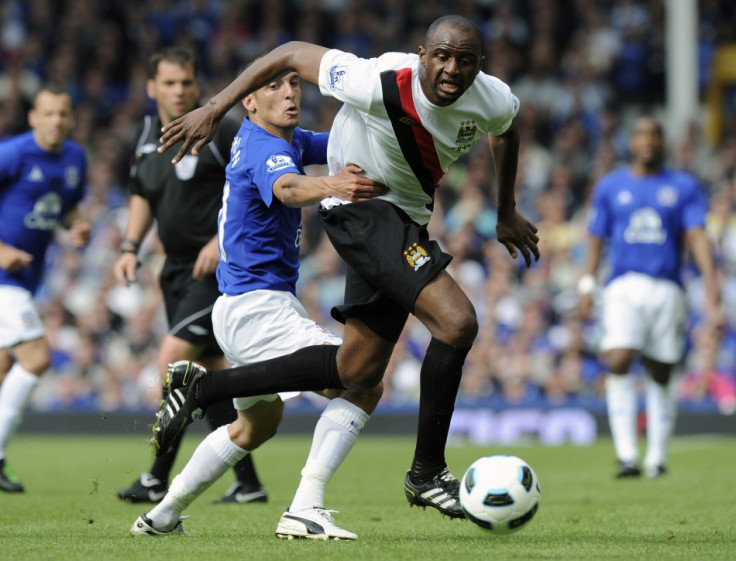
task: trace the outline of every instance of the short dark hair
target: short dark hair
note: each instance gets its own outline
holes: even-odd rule
[[[154,53],[149,59],[148,64],[148,78],[151,79],[155,78],[158,72],[159,66],[162,61],[170,62],[183,67],[191,65],[196,76],[199,70],[199,62],[196,54],[188,49],[180,47],[170,47]]]
[[[446,15],[438,18],[431,23],[427,30],[425,37],[425,46],[428,46],[438,29],[445,24],[449,25],[458,30],[470,33],[475,34],[482,54],[484,42],[482,32],[475,22],[463,16],[457,15]]]
[[[32,106],[35,107],[38,98],[41,93],[46,92],[50,93],[54,95],[67,95],[71,100],[71,95],[67,89],[61,85],[55,82],[49,82],[42,85],[37,91],[33,98]]]

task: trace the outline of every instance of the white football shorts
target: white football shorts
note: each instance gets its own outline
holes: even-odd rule
[[[639,273],[627,273],[615,279],[605,287],[603,292],[602,321],[603,332],[600,350],[605,351],[612,349],[635,349],[643,355],[657,361],[674,365],[682,358],[685,346],[687,311],[685,293],[680,286],[669,280],[655,278]]]
[[[0,285],[0,327],[0,348],[10,348],[19,343],[34,340],[44,336],[44,328],[42,320],[34,301],[33,296],[28,290],[10,285]]]
[[[267,290],[258,290],[235,296],[221,295],[215,302],[212,313],[214,335],[227,360],[236,366],[259,362],[292,353],[307,346],[323,344],[342,345],[342,339],[310,319],[304,307],[294,295],[288,292]],[[245,410],[262,400],[272,401],[278,397],[275,393],[270,395],[241,398],[235,398],[233,402],[236,410]],[[277,395],[283,400],[296,396],[300,392],[285,392]]]

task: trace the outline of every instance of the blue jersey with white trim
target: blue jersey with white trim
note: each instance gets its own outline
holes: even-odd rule
[[[634,176],[628,168],[613,171],[603,177],[596,187],[593,195],[592,212],[588,229],[593,236],[609,239],[610,245],[611,274],[608,281],[628,272],[637,272],[657,278],[667,279],[681,284],[681,264],[683,253],[684,236],[687,230],[704,226],[707,207],[707,201],[695,178],[689,173],[666,168],[654,175]]]
[[[295,128],[291,144],[252,123],[246,118],[233,141],[230,161],[226,170],[226,180],[218,223],[219,263],[217,269],[220,293],[234,295],[261,289],[280,290],[295,293],[298,276],[302,210],[285,205],[273,195],[273,184],[281,176],[287,173],[304,174],[304,166],[326,163],[328,133],[317,133]]]
[[[13,285],[35,292],[43,277],[45,253],[53,238],[54,230],[68,212],[76,207],[85,194],[86,158],[82,147],[66,139],[60,152],[49,152],[38,146],[31,131],[0,142],[0,241],[34,255],[31,265],[13,272],[0,268],[0,285]]]

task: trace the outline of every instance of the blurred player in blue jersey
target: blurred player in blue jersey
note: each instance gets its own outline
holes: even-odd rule
[[[347,172],[331,177],[305,177],[303,166],[326,163],[327,133],[315,133],[299,129],[301,90],[298,74],[288,71],[244,98],[243,103],[248,113],[232,145],[218,223],[219,264],[216,272],[222,294],[216,302],[212,314],[215,336],[228,361],[240,366],[287,354],[310,345],[340,345],[342,340],[308,318],[305,309],[296,298],[302,218],[301,208],[331,195],[357,201],[386,193],[386,188],[356,174],[363,170],[349,166]],[[158,535],[183,532],[180,514],[226,470],[275,434],[282,417],[284,393],[234,399],[238,420],[207,435],[181,473],[173,481],[161,503],[135,521],[130,531],[135,535]],[[356,535],[335,525],[331,512],[324,508],[325,486],[352,447],[381,396],[382,385],[369,390],[333,392],[326,396],[332,399],[321,416],[314,433],[313,444],[292,504],[279,521],[276,533],[281,538],[356,539]],[[184,369],[179,372],[186,378],[195,372]],[[171,398],[180,399],[180,390]]]
[[[645,395],[647,419],[647,448],[643,463],[647,477],[657,477],[666,473],[668,444],[674,428],[676,407],[671,381],[673,368],[684,356],[687,312],[681,274],[684,245],[688,246],[703,277],[706,294],[706,310],[708,321],[721,324],[720,292],[717,282],[712,248],[704,230],[707,201],[695,178],[688,173],[671,169],[664,165],[664,146],[661,126],[653,118],[641,117],[634,123],[630,143],[631,165],[606,174],[597,184],[593,193],[586,261],[578,286],[581,316],[590,319],[598,267],[601,262],[605,243],[609,244],[610,273],[602,295],[602,337],[600,349],[607,365],[606,392],[609,421],[619,465],[617,477],[635,477],[641,474],[637,441],[637,382],[629,373],[635,358],[640,355],[645,369]]]
[[[50,365],[50,351],[41,318],[32,298],[43,279],[46,250],[52,241],[57,225],[67,227],[70,242],[80,248],[87,244],[92,226],[78,217],[77,206],[85,194],[86,157],[82,148],[68,138],[74,123],[71,98],[66,91],[55,85],[47,85],[36,94],[28,119],[32,130],[0,143],[0,350],[0,362],[3,366],[4,379],[0,387],[0,489],[6,492],[24,492],[24,487],[7,468],[5,459],[8,442],[19,423],[40,377]]]

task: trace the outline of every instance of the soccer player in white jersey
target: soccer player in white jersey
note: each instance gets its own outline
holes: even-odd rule
[[[325,164],[328,133],[315,133],[298,128],[301,93],[299,76],[291,71],[272,80],[242,101],[249,115],[233,140],[218,222],[219,263],[216,271],[221,295],[216,301],[212,313],[213,332],[228,361],[239,366],[290,353],[308,345],[340,345],[342,340],[308,318],[306,311],[296,297],[302,218],[301,207],[316,203],[329,194],[355,201],[386,193],[386,188],[358,175],[360,168],[349,168],[354,172],[328,177],[305,177],[304,165]],[[280,519],[275,533],[281,538],[356,539],[357,535],[335,525],[332,513],[324,508],[324,493],[327,482],[349,452],[381,396],[381,385],[370,389],[329,393],[331,400],[318,421],[309,457],[292,504]],[[239,416],[235,422],[215,430],[203,441],[158,506],[136,520],[130,531],[135,535],[158,535],[183,532],[180,521],[182,511],[231,466],[275,434],[282,417],[284,395],[270,394],[233,400]]]
[[[156,424],[154,438],[163,445],[216,396],[243,396],[284,391],[373,387],[381,381],[393,348],[411,312],[429,329],[432,338],[422,364],[417,441],[412,465],[405,478],[405,493],[410,505],[430,506],[453,518],[464,517],[459,502],[459,483],[446,465],[445,446],[464,361],[477,333],[477,318],[472,303],[445,269],[451,259],[428,234],[426,227],[432,212],[435,190],[448,167],[485,137],[489,139],[496,170],[495,184],[498,195],[497,238],[515,258],[520,251],[528,267],[538,255],[536,228],[516,211],[514,192],[520,138],[514,121],[519,102],[505,83],[480,71],[484,62],[482,34],[473,22],[460,16],[444,16],[431,24],[418,54],[388,53],[369,61],[341,51],[301,42],[289,42],[259,59],[203,107],[165,126],[160,151],[184,141],[174,160],[202,147],[228,109],[247,91],[288,69],[296,70],[305,81],[319,85],[321,93],[344,103],[333,124],[328,149],[328,164],[332,175],[349,162],[360,166],[367,176],[390,187],[387,196],[353,205],[334,197],[324,201],[320,213],[326,232],[339,254],[348,264],[344,305],[333,309],[333,316],[346,323],[342,347],[313,346],[281,358],[189,380],[184,403],[167,402]]]
[[[606,391],[609,421],[619,465],[616,477],[635,477],[641,475],[637,438],[637,412],[638,403],[636,381],[629,373],[635,358],[641,356],[646,375],[644,380],[647,421],[647,448],[643,463],[647,477],[658,477],[666,473],[668,444],[674,428],[676,407],[671,380],[673,368],[681,359],[684,351],[687,310],[681,275],[683,244],[687,244],[703,276],[708,321],[721,324],[720,297],[711,245],[704,230],[707,202],[696,180],[691,174],[664,166],[664,146],[661,127],[653,118],[641,117],[634,124],[630,141],[631,165],[611,172],[600,179],[593,194],[586,259],[579,285],[581,314],[585,319],[591,316],[596,277],[605,243],[609,243],[610,271],[602,298],[602,337],[600,349],[607,364]]]
[[[46,253],[58,225],[67,226],[70,242],[80,247],[87,244],[92,226],[78,217],[77,206],[85,194],[86,157],[82,148],[68,139],[74,123],[71,98],[66,91],[55,85],[48,84],[37,93],[28,116],[31,131],[15,136],[0,143],[0,361],[2,365],[0,392],[0,490],[7,492],[24,492],[24,487],[7,468],[5,459],[8,442],[19,423],[41,375],[48,369],[50,362],[50,348],[44,333],[42,321],[33,299],[35,291],[42,282]]]

